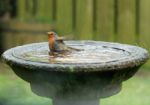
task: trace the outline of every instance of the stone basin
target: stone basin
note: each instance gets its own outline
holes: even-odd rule
[[[144,64],[148,59],[148,52],[144,49],[140,47],[124,44],[106,42],[96,41],[65,41],[66,45],[82,50],[78,52],[73,52],[67,55],[61,55],[57,57],[49,56],[48,53],[49,52],[48,47],[48,43],[46,42],[29,44],[13,48],[6,51],[2,56],[5,61],[13,70],[19,77],[26,81],[30,83],[32,91],[36,94],[40,96],[47,97],[53,99],[53,104],[56,105],[71,105],[69,104],[76,105],[99,105],[99,99],[108,97],[117,94],[121,90],[122,82],[130,78],[136,73],[140,66]]]

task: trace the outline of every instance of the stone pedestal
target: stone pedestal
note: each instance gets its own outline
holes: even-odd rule
[[[95,100],[97,99],[93,100],[76,100],[70,99],[72,100],[64,99],[53,99],[53,105],[100,105],[99,100],[100,99]]]

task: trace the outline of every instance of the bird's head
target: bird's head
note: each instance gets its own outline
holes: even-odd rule
[[[55,32],[48,32],[48,38],[51,39],[57,39],[58,36],[57,35]]]
[[[62,41],[66,39],[64,37],[60,37],[54,32],[48,32],[48,38],[49,40]]]

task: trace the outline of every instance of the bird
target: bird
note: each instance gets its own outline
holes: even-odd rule
[[[48,32],[48,44],[49,48],[50,52],[49,50],[49,55],[56,55],[60,54],[58,55],[62,54],[66,54],[70,53],[74,51],[80,51],[80,49],[73,48],[69,46],[67,46],[64,42],[65,37],[64,39],[64,37],[60,37],[56,34],[58,33],[52,32]]]

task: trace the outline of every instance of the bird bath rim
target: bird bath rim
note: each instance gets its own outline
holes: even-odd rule
[[[66,44],[88,44],[86,43],[92,44],[96,44],[94,45],[109,47],[117,49],[121,49],[130,53],[129,57],[124,59],[119,60],[110,62],[96,63],[57,63],[59,64],[52,63],[52,64],[40,62],[36,62],[23,59],[18,58],[12,54],[16,51],[21,48],[26,47],[31,47],[40,45],[43,46],[47,45],[47,42],[36,43],[28,44],[21,46],[17,46],[19,47],[12,48],[6,51],[2,56],[7,63],[11,65],[14,65],[25,68],[37,70],[49,70],[67,72],[85,72],[100,71],[117,70],[118,70],[135,67],[139,66],[146,62],[147,59],[148,61],[149,56],[147,51],[144,49],[143,48],[131,45],[117,43],[109,42],[95,41],[85,40],[87,41],[81,40],[83,41],[65,41]],[[53,69],[54,68],[56,69]]]

